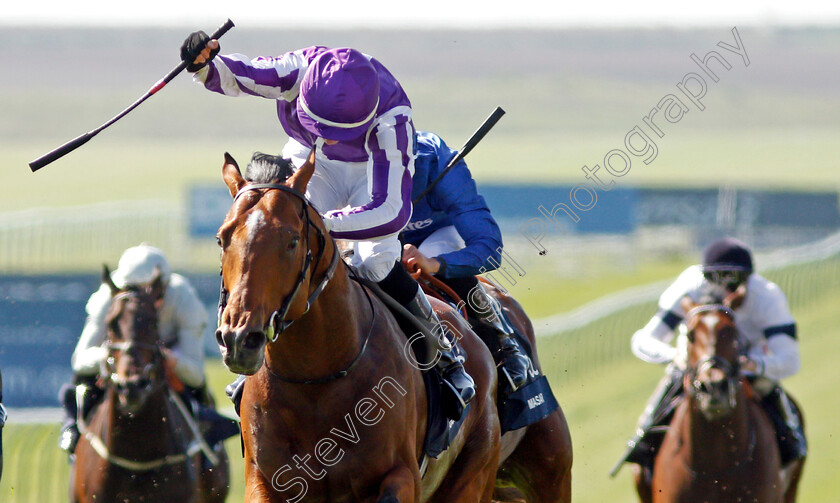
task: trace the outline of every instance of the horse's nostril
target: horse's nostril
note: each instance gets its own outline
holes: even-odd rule
[[[264,333],[259,331],[253,331],[248,333],[245,337],[243,341],[243,348],[248,349],[258,349],[261,345],[265,337]]]
[[[216,340],[218,345],[221,346],[225,347],[223,336],[221,329],[218,329],[215,333]]]

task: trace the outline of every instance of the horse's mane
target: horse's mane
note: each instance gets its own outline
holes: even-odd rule
[[[291,161],[278,156],[255,152],[246,168],[244,177],[248,182],[259,183],[284,182],[294,173],[294,167]]]

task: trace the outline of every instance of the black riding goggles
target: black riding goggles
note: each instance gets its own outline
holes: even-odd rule
[[[743,268],[723,267],[703,267],[703,273],[704,279],[708,282],[726,289],[730,291],[735,291],[740,285],[745,283],[752,272]]]

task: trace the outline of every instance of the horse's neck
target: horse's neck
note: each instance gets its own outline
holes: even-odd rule
[[[120,410],[117,404],[118,399],[113,388],[109,389],[102,404],[104,410],[96,415],[102,415],[100,434],[111,454],[132,459],[151,459],[172,453],[174,446],[174,428],[182,422],[175,419],[169,404],[167,387],[163,387],[151,396],[140,410],[131,415]]]
[[[713,472],[719,469],[725,469],[732,468],[733,464],[747,456],[754,439],[755,432],[750,430],[756,427],[751,423],[749,405],[743,389],[740,385],[736,395],[736,408],[730,416],[722,420],[710,421],[704,417],[693,397],[687,397],[687,407],[685,413],[686,426],[683,430],[684,440],[689,444],[690,456],[694,466],[701,466]]]
[[[280,375],[295,380],[323,378],[345,369],[361,351],[366,324],[370,322],[371,311],[361,286],[350,280],[345,266],[339,262],[335,275],[304,316],[297,320],[281,334],[276,342],[268,346],[267,362],[271,370]]]

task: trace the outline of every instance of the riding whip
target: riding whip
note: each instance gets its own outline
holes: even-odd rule
[[[99,133],[129,113],[147,99],[156,93],[185,69],[188,63],[183,61],[156,83],[141,97],[120,113],[99,127],[80,136],[68,142],[54,150],[35,160],[29,163],[32,173],[69,153],[83,145]],[[234,24],[229,18],[223,25],[210,36],[210,39],[218,39],[227,32],[230,28],[234,27]]]
[[[426,196],[441,180],[451,169],[467,155],[501,118],[506,113],[501,107],[497,107],[493,112],[466,142],[456,156],[451,159],[444,170],[432,181],[420,195],[413,199],[412,203],[416,204]]]

